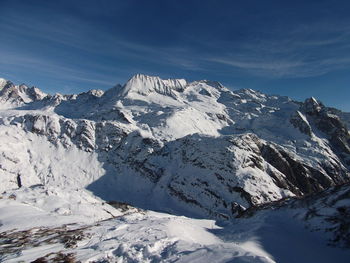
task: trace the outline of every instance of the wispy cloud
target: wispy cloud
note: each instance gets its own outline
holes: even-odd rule
[[[53,77],[58,78],[64,78],[68,80],[72,80],[105,85],[112,86],[116,84],[113,80],[109,79],[105,74],[93,73],[87,73],[84,69],[80,70],[76,68],[69,67],[62,65],[60,65],[55,62],[29,56],[25,54],[16,54],[4,53],[6,54],[0,52],[0,57],[2,58],[0,62],[0,67],[7,68],[5,67],[13,66],[19,68],[24,68],[28,70],[35,71],[39,72],[43,74],[49,74]]]
[[[189,60],[189,54],[191,54],[191,50],[183,48],[177,46],[155,47],[151,45],[141,44],[134,41],[127,40],[120,36],[107,32],[100,26],[87,24],[75,18],[66,18],[61,21],[56,21],[58,26],[42,23],[32,18],[24,17],[23,18],[9,15],[6,23],[0,23],[0,30],[16,33],[17,36],[15,40],[18,40],[18,36],[22,36],[24,39],[28,38],[37,40],[49,41],[54,44],[61,45],[99,56],[103,56],[117,60],[121,58],[139,60],[159,64],[176,66],[185,69],[194,70],[198,70],[199,66],[193,61]]]
[[[299,28],[287,33],[281,33],[276,35],[269,39],[262,39],[252,38],[245,42],[241,42],[233,45],[231,49],[223,54],[208,55],[203,58],[206,61],[228,66],[235,70],[243,71],[250,74],[272,78],[289,78],[308,77],[322,75],[332,71],[346,68],[350,66],[350,27],[346,25],[342,26],[336,25],[324,27],[316,24],[312,26]],[[221,43],[221,46],[227,47],[228,43]],[[236,49],[236,53],[232,51]]]
[[[227,58],[217,58],[213,57],[215,58],[207,58],[208,61],[219,63],[231,66],[237,68],[249,70],[253,70],[257,72],[273,72],[278,75],[284,75],[288,72],[296,68],[303,66],[303,63],[299,62],[285,61],[276,61],[278,60],[272,61],[250,61],[238,60]]]
[[[58,15],[44,22],[34,16],[20,16],[14,12],[0,17],[0,31],[7,33],[2,42],[19,43],[17,48],[10,45],[0,44],[1,65],[11,65],[15,67],[26,67],[33,70],[37,69],[55,77],[63,76],[68,79],[105,85],[113,85],[115,81],[131,72],[157,71],[151,68],[174,70],[211,73],[216,74],[224,67],[226,74],[236,73],[271,78],[294,78],[316,76],[340,69],[350,67],[350,26],[346,23],[325,23],[315,22],[307,25],[297,24],[288,30],[284,29],[263,28],[256,34],[252,34],[237,41],[218,39],[205,40],[185,33],[180,35],[182,42],[176,41],[172,44],[155,46],[147,42],[132,40],[123,35],[105,28],[103,24],[87,22],[80,17],[65,15]],[[45,51],[46,47],[51,48],[49,53],[42,56],[40,48]],[[26,44],[34,48],[17,51]],[[41,14],[45,14],[46,9],[35,10]]]

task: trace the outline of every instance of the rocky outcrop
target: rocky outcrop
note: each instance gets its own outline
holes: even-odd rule
[[[316,168],[304,163],[300,160],[296,160],[293,155],[282,149],[271,144],[264,144],[261,149],[261,152],[264,159],[284,175],[283,179],[276,177],[273,173],[271,174],[279,185],[281,187],[286,188],[298,196],[304,195],[323,190],[333,185],[345,183],[344,182],[348,181],[347,171],[338,160],[335,164],[326,163],[320,164],[320,167]]]
[[[313,98],[307,100],[302,104],[301,110],[306,113],[307,117],[311,120],[312,124],[320,131],[326,135],[333,150],[339,154],[344,163],[348,166],[350,165],[350,136],[349,131],[346,125],[336,113],[332,108],[325,107],[324,105]]]
[[[312,135],[312,129],[309,123],[306,118],[300,111],[296,111],[295,114],[293,114],[290,120],[294,127],[298,128],[300,131],[301,132],[311,137]]]

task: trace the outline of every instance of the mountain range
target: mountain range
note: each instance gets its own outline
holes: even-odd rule
[[[204,80],[191,82],[181,79],[167,79],[139,74],[134,76],[125,85],[117,85],[107,91],[91,90],[80,94],[64,95],[60,94],[50,95],[35,87],[15,84],[0,78],[0,193],[0,251],[5,262],[32,261],[41,257],[48,261],[56,262],[69,255],[83,262],[185,262],[193,261],[202,262],[345,262],[349,255],[350,175],[350,114],[324,105],[314,97],[299,102],[283,96],[265,94],[251,89],[229,90],[218,82]],[[14,239],[33,229],[40,229],[38,239],[53,237],[46,233],[67,236],[67,230],[81,236],[71,248],[59,238],[51,249],[35,250],[35,245],[17,244],[10,249],[5,241],[12,235]],[[24,217],[17,210],[26,209],[33,222],[12,218]],[[142,236],[144,231],[164,233],[157,237]],[[121,229],[124,224],[135,227],[127,231]],[[286,226],[296,232],[284,233]],[[136,238],[138,234],[146,240],[141,242]],[[285,240],[280,245],[276,235]],[[71,252],[62,252],[62,245]],[[96,233],[105,235],[98,240]],[[109,244],[108,236],[116,241]],[[51,218],[58,218],[54,225]],[[51,246],[45,243],[38,247]]]

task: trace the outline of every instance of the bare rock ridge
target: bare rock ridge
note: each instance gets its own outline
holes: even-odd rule
[[[2,107],[0,125],[5,137],[16,130],[25,137],[10,139],[19,144],[16,160],[11,149],[3,148],[0,169],[7,181],[3,187],[17,187],[17,177],[20,173],[21,185],[29,186],[35,182],[63,187],[74,187],[87,188],[104,199],[126,202],[140,207],[194,216],[228,219],[238,215],[248,208],[295,196],[299,197],[315,193],[336,185],[342,185],[350,180],[350,137],[345,113],[327,107],[312,97],[301,104],[287,97],[267,95],[250,89],[231,91],[217,82],[207,81],[188,82],[182,79],[163,80],[159,78],[137,74],[124,85],[118,85],[107,91],[94,90],[76,95],[48,95],[35,88],[29,88],[24,85],[17,86],[8,81],[0,80],[0,102]],[[55,167],[58,161],[54,151],[73,158],[63,157],[61,164],[75,167],[74,174],[63,176]],[[29,145],[46,145],[48,156],[44,158]],[[14,162],[28,159],[28,171],[19,171]],[[77,160],[86,164],[86,168],[76,164]],[[23,138],[29,139],[25,144]]]

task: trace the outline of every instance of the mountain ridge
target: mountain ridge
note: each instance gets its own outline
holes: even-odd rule
[[[34,98],[27,102],[22,99],[13,102],[12,110],[2,118],[2,122],[39,136],[55,146],[73,149],[96,155],[96,160],[105,172],[101,171],[99,176],[93,176],[87,187],[97,195],[105,199],[128,202],[144,208],[169,211],[175,213],[223,218],[235,217],[240,211],[256,205],[281,199],[290,196],[299,196],[319,191],[331,186],[349,181],[349,134],[346,126],[334,112],[313,98],[300,104],[286,97],[268,95],[249,89],[230,91],[217,82],[205,81],[164,80],[139,74],[131,78],[124,86],[118,85],[104,92],[95,90],[75,95],[57,95]],[[52,176],[53,183],[63,182],[59,174]],[[163,201],[155,201],[158,196],[163,196]],[[136,185],[139,180],[144,186],[140,188]]]

